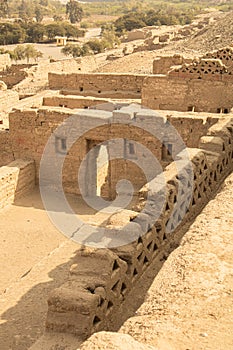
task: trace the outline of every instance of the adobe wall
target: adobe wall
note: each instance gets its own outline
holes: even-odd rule
[[[43,100],[43,106],[54,107],[64,107],[72,109],[79,108],[84,109],[92,107],[99,105],[102,105],[106,103],[109,103],[110,100],[106,99],[88,98],[84,98],[73,96],[69,96],[59,95],[57,96],[52,96],[44,97]]]
[[[173,66],[178,66],[183,64],[186,63],[188,64],[192,62],[192,59],[185,58],[182,56],[178,54],[171,56],[165,56],[157,57],[153,62],[153,74],[166,74],[170,71]]]
[[[70,116],[76,113],[77,121],[77,127],[87,123],[87,119],[91,123],[91,118],[103,118],[104,121],[108,120],[112,124],[102,127],[96,128],[83,135],[70,149],[65,160],[63,172],[63,184],[66,192],[80,194],[80,191],[77,185],[77,171],[87,152],[87,147],[93,147],[109,139],[118,138],[124,138],[130,140],[133,134],[133,140],[137,141],[142,144],[153,153],[164,167],[172,160],[163,154],[163,145],[151,135],[140,129],[135,131],[130,125],[118,125],[115,121],[123,121],[130,117],[129,111],[123,110],[111,112],[90,110],[82,111],[57,108],[49,108],[44,107],[38,110],[29,109],[16,110],[11,113],[9,117],[10,127],[10,140],[12,147],[12,151],[15,158],[29,158],[35,160],[37,182],[39,177],[39,168],[41,157],[48,139],[55,129],[59,125]],[[133,183],[136,191],[146,182],[144,175],[133,162],[122,160],[110,161],[107,185],[110,189],[102,188],[103,195],[111,198],[115,196],[115,187],[117,182],[121,179],[127,179]],[[180,135],[186,143],[188,147],[197,147],[201,137],[206,134],[208,127],[218,120],[215,118],[210,118],[206,120],[202,118],[191,119],[186,117],[168,117],[172,125],[176,127]],[[160,123],[163,128],[167,119],[159,116],[155,116],[147,117],[147,122],[156,122]],[[122,157],[123,159],[130,146],[127,140],[124,146],[122,145]],[[173,136],[163,141],[165,144],[170,143],[175,145],[177,140]],[[134,151],[138,157],[139,150],[135,149]],[[58,139],[62,138],[62,135],[57,135]],[[126,157],[131,158],[128,152]],[[140,117],[140,112],[136,112]]]
[[[224,178],[233,170],[233,120],[220,120],[220,121],[209,129],[207,134],[200,142],[201,149],[189,149],[190,157],[193,167],[193,185],[187,182],[187,170],[185,165],[179,173],[173,163],[168,166],[164,172],[166,179],[166,196],[164,208],[161,217],[153,226],[149,226],[150,216],[155,211],[156,203],[159,193],[155,191],[148,210],[147,214],[138,215],[137,220],[128,222],[126,234],[138,232],[147,228],[147,233],[141,236],[133,243],[113,250],[103,249],[85,249],[77,254],[74,264],[71,268],[69,280],[51,293],[48,302],[48,310],[46,324],[47,331],[69,333],[74,334],[84,340],[93,333],[102,330],[109,330],[111,323],[117,322],[118,312],[130,291],[150,264],[161,259],[166,247],[174,245],[184,224],[199,214],[202,209],[216,192]],[[185,206],[186,190],[182,195],[181,205],[177,209],[178,188],[182,189],[186,186],[193,188],[189,206]],[[144,186],[141,190],[139,209],[143,208],[148,195],[148,187]],[[174,232],[170,232],[165,229],[169,219],[180,224]],[[183,220],[179,217],[181,210],[184,215]]]
[[[6,165],[14,160],[14,156],[11,144],[9,137],[9,132],[4,130],[0,130],[0,167],[4,165]]]
[[[218,113],[220,110],[229,112],[233,106],[233,84],[231,81],[215,79],[209,80],[204,80],[192,78],[183,76],[176,77],[172,76],[160,76],[149,76],[145,78],[142,90],[142,105],[149,108],[154,109],[185,111],[192,110],[199,112],[204,111],[202,112]]]
[[[0,209],[8,205],[13,203],[18,198],[30,192],[34,188],[35,184],[35,168],[34,161],[18,159],[5,166],[0,167]]]
[[[84,58],[73,59],[69,58],[56,61],[45,60],[41,60],[39,63],[34,65],[26,71],[27,77],[21,81],[15,86],[14,85],[14,90],[19,92],[21,96],[28,96],[44,90],[48,87],[48,73],[51,72],[67,73],[88,72],[94,69],[96,64],[95,62],[95,58],[89,56]]]
[[[11,62],[10,55],[8,54],[0,54],[0,71],[5,70],[6,68],[11,66]]]
[[[116,98],[131,99],[129,98],[140,99],[141,97],[141,90],[144,78],[147,76],[145,75],[121,74],[93,73],[85,74],[61,74],[49,73],[49,85],[50,89],[64,90],[68,90],[70,93],[82,96],[105,97],[112,98]]]

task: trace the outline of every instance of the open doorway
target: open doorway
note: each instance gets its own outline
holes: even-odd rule
[[[87,140],[87,161],[85,181],[86,189],[86,195],[92,197],[99,196],[97,197],[102,197],[106,199],[110,198],[110,180],[111,178],[110,173],[110,169],[109,154],[107,145],[101,144],[101,141],[93,140]],[[92,152],[89,151],[92,150]]]

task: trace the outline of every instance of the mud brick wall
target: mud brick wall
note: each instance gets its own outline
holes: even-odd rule
[[[226,66],[223,64],[221,60],[217,59],[211,59],[203,58],[199,60],[195,60],[190,64],[183,64],[181,68],[176,68],[170,71],[169,74],[171,76],[184,79],[197,79],[217,81],[222,81],[227,75],[228,79],[232,79],[231,75],[228,74],[228,70]]]
[[[208,53],[207,54],[203,56],[203,58],[218,59],[220,59],[224,65],[228,67],[232,67],[233,65],[233,50],[231,47],[227,47],[222,49]]]
[[[4,165],[6,165],[14,160],[14,155],[12,149],[11,143],[9,137],[9,131],[1,130],[0,133],[0,167]]]
[[[48,311],[46,323],[47,331],[72,333],[84,340],[94,332],[109,329],[109,325],[117,316],[117,312],[130,291],[151,263],[159,258],[166,245],[174,243],[174,238],[184,224],[199,214],[202,209],[208,202],[219,187],[224,178],[233,170],[233,119],[221,120],[216,124],[210,127],[207,133],[200,141],[200,149],[188,149],[193,168],[193,185],[189,181],[187,175],[188,169],[184,166],[178,174],[173,162],[165,169],[166,187],[166,192],[164,208],[161,216],[151,228],[150,223],[150,216],[154,209],[153,199],[147,213],[138,215],[137,219],[129,224],[134,232],[147,228],[147,233],[138,238],[134,243],[112,250],[87,250],[78,254],[76,263],[71,268],[69,280],[63,285],[52,292],[48,301]],[[184,203],[187,195],[181,191],[181,205],[177,208],[178,187],[182,188],[192,187],[190,204]],[[140,190],[140,198],[137,211],[142,209],[148,195],[148,189],[147,185]],[[174,232],[166,230],[169,220],[170,229],[174,225],[178,225]],[[182,221],[180,214],[182,210],[184,216]],[[158,198],[159,191],[153,194]]]
[[[226,111],[227,114],[233,106],[233,95],[232,82],[228,81],[214,81],[214,76],[212,80],[186,79],[179,79],[175,77],[159,76],[156,75],[145,78],[142,90],[142,105],[156,110],[160,109],[165,110],[188,111],[193,109],[198,112],[206,112],[217,113],[219,110]]]
[[[61,74],[49,73],[49,85],[50,89],[64,90],[68,90],[70,93],[82,96],[104,97],[115,98],[122,98],[127,99],[131,98],[140,99],[141,97],[141,91],[143,80],[145,77],[145,75],[113,74],[102,73],[86,74]]]
[[[8,54],[0,54],[0,71],[5,70],[6,68],[11,66],[11,62],[10,55]]]
[[[18,159],[5,166],[0,167],[0,209],[8,205],[13,203],[18,198],[30,192],[34,188],[35,184],[35,170],[34,161],[24,160]]]
[[[68,96],[58,95],[60,96],[44,97],[43,100],[43,105],[45,106],[49,106],[66,107],[72,109],[78,108],[82,108],[83,109],[92,107],[98,105],[104,104],[109,102],[110,101],[106,99],[84,98],[72,96]]]
[[[11,113],[9,117],[10,127],[10,140],[12,147],[12,151],[15,158],[30,158],[35,160],[37,182],[39,178],[39,171],[40,161],[46,144],[50,136],[62,122],[72,115],[76,113],[77,119],[77,124],[82,128],[83,123],[87,124],[87,120],[94,117],[108,119],[110,124],[103,127],[96,128],[83,135],[74,144],[69,150],[64,163],[63,172],[63,184],[66,192],[80,194],[80,192],[77,182],[77,172],[87,152],[87,147],[93,147],[109,139],[120,138],[131,139],[143,145],[152,152],[164,167],[172,160],[167,159],[163,159],[163,147],[160,141],[155,139],[153,136],[140,129],[135,130],[130,124],[124,125],[116,123],[117,120],[120,123],[128,118],[127,112],[117,111],[112,112],[100,111],[97,113],[91,110],[83,111],[53,108],[49,109],[44,107],[38,110],[29,109],[16,110]],[[113,198],[116,194],[115,190],[117,182],[121,179],[127,179],[133,183],[136,191],[146,182],[145,177],[141,170],[130,160],[118,159],[110,162],[108,175],[106,185],[102,190],[105,197]],[[216,122],[215,118],[209,119],[205,122],[200,118],[192,119],[188,118],[168,117],[170,121],[178,131],[180,135],[186,143],[188,147],[197,147],[201,137],[205,135],[209,126]],[[128,140],[122,147],[122,158],[124,158],[124,152],[128,152]],[[154,115],[145,117],[144,123],[153,123]],[[166,122],[166,118],[156,117],[157,122],[161,121],[163,126]],[[173,135],[171,141],[172,145],[176,143]],[[135,148],[136,156],[139,156],[139,150]],[[141,121],[142,116],[138,112],[137,116]],[[130,154],[127,154],[127,159],[130,159]],[[115,123],[111,124],[114,119]],[[94,173],[96,169],[92,169]]]

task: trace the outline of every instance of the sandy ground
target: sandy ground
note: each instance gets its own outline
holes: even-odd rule
[[[70,241],[58,231],[50,221],[42,206],[38,190],[37,188],[33,193],[17,201],[15,204],[0,210],[0,276],[0,312],[1,316],[0,323],[0,350],[26,350],[43,332],[45,319],[47,308],[47,300],[49,292],[56,287],[63,283],[68,276],[69,268],[72,263],[72,257],[79,248],[79,245]],[[85,220],[94,212],[90,210],[80,201],[76,201],[76,197],[71,196],[68,198],[75,210],[78,206],[78,211],[81,217]]]

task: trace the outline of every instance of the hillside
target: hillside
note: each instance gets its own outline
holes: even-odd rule
[[[179,43],[175,46],[182,48],[181,47],[188,49],[192,49],[198,51],[204,51],[202,50],[209,51],[214,50],[226,46],[231,46],[233,43],[233,10],[218,19],[214,23],[210,24],[202,31],[201,31],[194,37],[189,38],[181,43]]]

